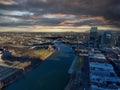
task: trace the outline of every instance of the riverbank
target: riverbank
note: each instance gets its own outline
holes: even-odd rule
[[[55,53],[54,53],[41,64],[36,68],[34,69],[30,72],[25,75],[24,78],[19,79],[18,81],[10,85],[3,90],[64,90],[64,89],[66,85],[69,80],[68,70],[72,62],[75,57],[74,53],[73,52],[68,46],[64,45],[61,42],[60,44],[56,46],[60,48],[60,49],[55,51]]]
[[[68,73],[70,76],[69,82],[68,83],[64,90],[79,90],[77,89],[82,90],[83,90],[82,81],[83,83],[82,78],[83,78],[82,73],[83,62],[83,58],[79,56],[76,56],[74,59],[74,60],[71,65],[71,66],[68,71]]]
[[[21,78],[26,75],[26,73],[30,72],[31,71],[35,68],[37,67],[43,62],[50,56],[55,52],[53,51],[42,50],[42,52],[40,52],[40,50],[33,53],[36,53],[38,55],[43,55],[41,56],[42,58],[43,59],[31,57],[25,57],[20,59],[25,59],[21,61],[25,61],[23,62],[16,61],[16,63],[17,64],[14,63],[15,64],[12,66],[9,67],[11,68],[7,68],[9,69],[5,71],[0,74],[1,75],[2,75],[0,78],[1,78],[0,81],[0,87],[2,88],[7,86],[14,82],[20,78]],[[10,61],[11,63],[12,65],[13,63],[11,62],[13,62],[13,61],[11,61],[8,60],[9,61],[3,62],[3,64],[9,63],[10,64]],[[6,66],[4,65],[3,68],[6,68],[7,64]],[[11,71],[9,74],[8,71]],[[1,77],[3,76],[6,78]],[[14,62],[15,62],[15,60],[14,60]],[[29,65],[28,63],[29,61]],[[4,74],[5,73],[7,74]]]

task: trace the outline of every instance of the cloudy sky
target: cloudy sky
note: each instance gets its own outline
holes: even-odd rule
[[[51,32],[56,31],[54,32],[65,31],[81,31],[90,30],[88,29],[92,26],[97,26],[102,30],[119,30],[120,26],[120,0],[0,0],[0,31],[17,31],[40,32],[38,31],[44,32],[46,31]]]

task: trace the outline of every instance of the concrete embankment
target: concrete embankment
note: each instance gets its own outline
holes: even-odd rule
[[[68,74],[72,74],[74,71],[74,66],[76,62],[77,58],[78,57],[75,57],[68,71]]]

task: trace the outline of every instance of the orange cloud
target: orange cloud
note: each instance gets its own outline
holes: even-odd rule
[[[75,16],[76,15],[68,14],[58,13],[56,14],[45,14],[38,16],[31,16],[30,18],[34,19],[43,18],[66,18],[64,19],[74,18]]]
[[[42,26],[37,25],[33,26],[28,26],[14,27],[0,27],[0,32],[12,32],[10,31],[17,32],[71,32],[69,31],[78,32],[82,32],[89,31],[91,27],[92,26],[83,25],[85,26]],[[101,30],[119,30],[119,28],[108,26],[99,26],[98,29]]]
[[[16,4],[16,2],[12,0],[0,0],[0,4],[9,5]]]
[[[65,21],[60,23],[60,25],[62,25],[73,24],[82,22],[90,20],[92,21],[93,20],[98,20],[105,24],[106,23],[107,23],[106,19],[105,18],[101,16],[96,16],[98,17],[86,17],[78,19],[70,20],[65,20]]]

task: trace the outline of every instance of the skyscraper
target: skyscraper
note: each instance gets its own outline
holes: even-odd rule
[[[116,41],[116,46],[120,47],[120,33],[117,33],[116,38],[117,36]]]
[[[112,32],[110,31],[105,31],[102,39],[102,46],[106,47],[110,47],[114,46],[115,42],[114,44],[114,37],[112,36]]]
[[[96,27],[91,27],[90,34],[90,46],[92,47],[96,47],[97,36],[98,32],[98,28]]]

